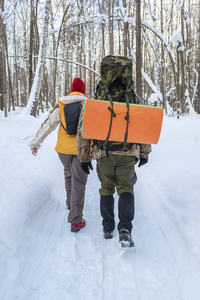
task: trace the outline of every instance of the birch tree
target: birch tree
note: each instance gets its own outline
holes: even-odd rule
[[[31,91],[27,105],[23,113],[26,114],[30,114],[34,116],[36,116],[38,101],[40,92],[41,84],[43,77],[43,72],[45,64],[46,54],[46,45],[48,33],[49,15],[50,10],[51,0],[45,0],[44,9],[43,24],[40,42],[40,46],[38,62],[34,79]]]

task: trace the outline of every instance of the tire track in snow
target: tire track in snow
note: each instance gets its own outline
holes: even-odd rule
[[[118,233],[115,229],[113,240],[105,240],[102,235],[103,242],[102,240],[102,259],[103,267],[102,271],[103,275],[103,295],[102,300],[113,299],[117,300],[121,300],[123,294],[123,299],[131,299],[138,300],[138,293],[137,288],[134,271],[129,261],[133,261],[135,254],[135,248],[124,249],[120,246],[118,239]]]
[[[177,281],[178,275],[178,271],[176,266],[171,252],[168,248],[168,244],[162,231],[154,219],[154,215],[150,209],[148,213],[149,219],[150,220],[143,222],[142,226],[147,228],[141,228],[140,240],[142,236],[142,242],[140,241],[136,244],[141,244],[137,252],[136,259],[136,276],[138,279],[138,284],[140,291],[140,295],[141,299],[150,299],[154,298],[162,300],[174,299],[178,299],[183,300],[182,292],[179,285]],[[147,211],[149,208],[147,205],[146,207]]]
[[[54,245],[58,225],[55,221],[58,215],[59,207],[59,203],[52,200],[49,195],[43,204],[39,207],[37,211],[30,215],[24,227],[27,228],[26,234],[27,238],[23,237],[22,244],[19,249],[20,253],[22,250],[26,256],[26,259],[24,259],[24,264],[22,269],[17,280],[17,292],[23,300],[23,294],[25,300],[25,292],[27,295],[27,300],[38,289],[45,276],[48,271],[49,264],[48,263],[51,259],[51,251]]]

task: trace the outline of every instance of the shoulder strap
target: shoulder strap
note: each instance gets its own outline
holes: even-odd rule
[[[61,121],[60,119],[60,123],[63,128],[65,131],[66,132],[67,132],[66,128],[64,126]]]

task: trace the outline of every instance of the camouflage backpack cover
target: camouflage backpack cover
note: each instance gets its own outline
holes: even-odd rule
[[[106,100],[110,101],[111,106],[107,108],[111,111],[111,116],[110,125],[107,137],[105,141],[101,144],[101,148],[108,151],[108,145],[112,143],[109,142],[109,138],[112,125],[112,120],[116,115],[113,108],[113,102],[125,102],[127,107],[127,113],[125,118],[127,122],[126,131],[124,137],[124,141],[122,150],[127,150],[128,125],[129,123],[129,103],[135,103],[135,95],[133,90],[132,69],[132,62],[129,58],[121,56],[114,56],[111,55],[104,57],[101,63],[101,71],[100,69],[101,76],[101,80],[98,84],[96,89],[96,93],[95,95],[98,100]]]

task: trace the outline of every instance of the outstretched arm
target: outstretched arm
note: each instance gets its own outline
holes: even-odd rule
[[[50,112],[48,116],[42,123],[39,129],[34,138],[30,141],[29,146],[32,151],[32,154],[36,156],[38,148],[39,149],[41,145],[41,144],[50,133],[54,130],[55,130],[60,121],[59,106],[57,105],[55,105],[53,109]]]

